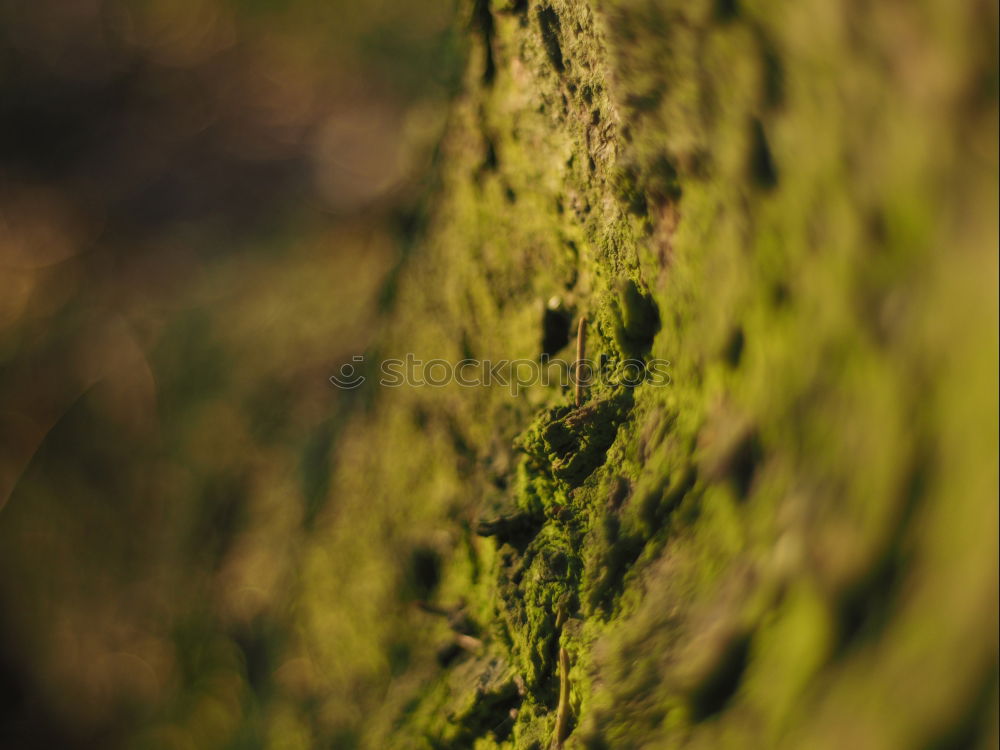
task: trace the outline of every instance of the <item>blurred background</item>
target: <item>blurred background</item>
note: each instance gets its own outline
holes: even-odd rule
[[[380,294],[418,229],[433,179],[434,151],[457,80],[458,54],[451,2],[307,0],[3,0],[0,4],[0,681],[0,747],[232,747],[337,745],[306,696],[307,665],[287,654],[294,638],[297,562],[318,543],[311,530],[327,496],[330,460],[357,395],[332,388],[326,378],[369,343],[378,325]]]

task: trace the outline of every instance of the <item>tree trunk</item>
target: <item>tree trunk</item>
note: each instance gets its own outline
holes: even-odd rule
[[[303,574],[328,609],[305,621],[302,645],[325,671],[321,717],[335,737],[367,747],[436,748],[661,747],[944,748],[997,742],[997,284],[996,6],[987,3],[683,2],[676,0],[477,0],[468,13],[468,66],[439,157],[440,180],[422,237],[399,268],[377,357],[369,355],[372,404],[356,417],[336,471],[330,554]],[[492,373],[490,386],[378,386],[380,361],[413,354],[412,379],[438,382],[462,359],[466,382]],[[577,403],[564,365],[554,366],[547,386],[534,377],[546,359],[573,364],[580,319],[594,372]]]

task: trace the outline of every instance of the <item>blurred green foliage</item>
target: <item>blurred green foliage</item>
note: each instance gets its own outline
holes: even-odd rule
[[[347,416],[363,402],[331,387],[326,377],[373,341],[383,280],[411,244],[428,196],[434,153],[456,85],[460,49],[451,3],[241,2],[226,0],[86,0],[82,2],[0,3],[0,571],[0,747],[305,747],[339,745],[319,715],[316,667],[296,650],[302,563],[324,542],[314,527],[329,498],[330,462]]]

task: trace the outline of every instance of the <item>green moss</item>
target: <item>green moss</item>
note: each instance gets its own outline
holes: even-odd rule
[[[996,442],[996,257],[995,174],[960,139],[994,154],[995,95],[976,105],[961,99],[994,58],[964,52],[966,36],[995,51],[970,12],[943,2],[868,10],[818,0],[767,8],[758,3],[618,1],[592,5],[558,1],[476,5],[490,14],[491,80],[473,58],[442,152],[442,187],[427,240],[403,270],[385,345],[429,357],[537,358],[545,344],[544,311],[550,298],[588,321],[587,357],[613,368],[626,357],[669,359],[669,382],[627,389],[595,383],[578,409],[565,389],[537,385],[512,398],[502,389],[416,389],[385,394],[369,416],[374,455],[340,469],[333,490],[366,502],[338,508],[343,543],[365,528],[383,552],[422,534],[442,536],[439,600],[462,600],[482,637],[484,650],[441,668],[432,655],[454,635],[413,623],[385,600],[358,615],[376,639],[412,638],[410,666],[381,697],[356,700],[372,716],[396,717],[407,699],[414,703],[404,723],[369,721],[363,745],[411,747],[399,737],[422,736],[427,746],[550,747],[554,730],[559,646],[571,654],[572,742],[584,747],[840,747],[844,725],[872,747],[910,747],[968,725],[968,696],[996,671],[994,621],[970,601],[995,601]],[[515,718],[449,675],[488,675],[495,657],[525,686]],[[379,685],[377,661],[358,672]],[[510,725],[502,737],[487,725],[495,718]],[[930,249],[955,246],[949,259]]]

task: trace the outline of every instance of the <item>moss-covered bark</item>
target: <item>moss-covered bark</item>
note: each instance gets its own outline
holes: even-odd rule
[[[556,742],[560,691],[568,688],[568,747],[944,748],[997,742],[997,176],[996,7],[986,3],[713,2],[477,0],[467,12],[470,62],[441,152],[441,183],[423,239],[400,264],[380,345],[367,361],[412,354],[423,360],[573,358],[575,320],[587,318],[589,358],[669,360],[669,383],[594,385],[579,409],[567,388],[378,388],[375,368],[335,472],[332,511],[317,522],[330,543],[303,570],[301,647],[322,669],[309,693],[338,747],[545,748]]]

